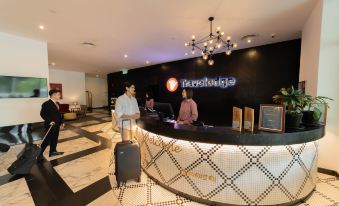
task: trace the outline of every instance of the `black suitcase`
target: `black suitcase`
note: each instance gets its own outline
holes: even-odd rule
[[[115,149],[114,147],[115,163],[115,171],[116,179],[118,187],[120,187],[120,183],[123,181],[134,179],[140,182],[141,172],[141,164],[140,149],[138,143],[135,141],[131,140],[131,141],[120,142],[116,144]]]
[[[41,151],[40,145],[35,144],[31,143],[27,143],[24,148],[17,156],[17,160],[13,162],[11,166],[7,169],[10,174],[15,175],[25,175],[30,173],[31,169],[36,162],[39,155]],[[50,125],[50,126],[41,143],[43,142],[51,129],[53,125]]]

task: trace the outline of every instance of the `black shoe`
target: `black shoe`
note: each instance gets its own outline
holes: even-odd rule
[[[37,158],[37,162],[40,163],[42,163],[45,159],[43,155],[39,155]]]
[[[49,155],[49,157],[58,156],[59,155],[63,155],[64,153],[65,152],[60,152],[54,151],[56,152],[51,152]]]

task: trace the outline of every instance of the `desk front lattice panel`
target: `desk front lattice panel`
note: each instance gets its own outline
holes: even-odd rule
[[[146,173],[166,187],[184,194],[212,202],[223,203],[238,205],[273,205],[292,202],[302,199],[312,192],[315,187],[316,174],[318,154],[318,141],[301,144],[277,146],[252,146],[209,144],[174,139],[154,134],[140,128],[136,129],[135,137],[139,143],[141,149],[142,167]]]

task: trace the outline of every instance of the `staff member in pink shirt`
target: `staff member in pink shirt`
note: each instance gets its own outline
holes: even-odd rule
[[[195,102],[192,98],[193,98],[193,90],[190,88],[184,88],[182,92],[183,102],[182,100],[178,118],[177,121],[178,124],[191,124],[192,122],[197,120],[198,116],[197,104]]]

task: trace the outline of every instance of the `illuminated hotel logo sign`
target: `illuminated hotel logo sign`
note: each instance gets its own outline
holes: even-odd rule
[[[169,78],[167,81],[166,86],[168,91],[173,92],[175,92],[177,89],[179,85],[179,84],[176,78]]]
[[[187,79],[182,79],[180,80],[182,89],[183,88],[203,88],[218,87],[223,89],[235,86],[236,82],[236,79],[233,77],[221,77],[211,78],[203,77],[205,78],[191,80]]]

